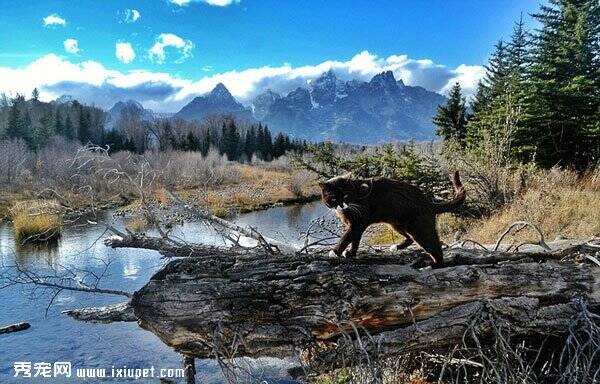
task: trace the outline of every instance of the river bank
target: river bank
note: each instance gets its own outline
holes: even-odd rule
[[[170,187],[178,196],[194,206],[207,209],[217,216],[224,217],[266,209],[275,206],[282,206],[312,202],[319,199],[320,195],[316,181],[301,173],[288,167],[272,167],[265,165],[234,164],[231,171],[236,177],[230,177],[218,183],[208,183],[204,185],[184,186],[175,185]],[[39,193],[32,188],[25,187],[13,192],[0,191],[0,222],[12,220],[11,210],[17,205],[31,200],[42,201],[47,200],[53,202],[57,200],[73,214],[81,214],[93,207],[97,209],[114,209],[122,213],[134,213],[139,210],[141,203],[139,197],[125,189],[117,194],[98,194],[92,202],[87,195],[75,193],[69,190]],[[165,186],[157,184],[150,193],[149,200],[165,209],[173,205]]]

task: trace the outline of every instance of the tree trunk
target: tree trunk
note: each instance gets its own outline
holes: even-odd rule
[[[140,326],[154,333],[165,343],[184,355],[199,358],[240,356],[259,357],[287,357],[299,351],[313,351],[308,358],[335,359],[340,339],[363,332],[372,335],[380,352],[390,356],[415,351],[452,349],[483,315],[508,325],[512,336],[562,335],[583,301],[592,312],[600,313],[600,267],[589,260],[597,260],[597,249],[579,245],[551,253],[511,253],[456,249],[446,252],[446,267],[432,270],[418,270],[408,266],[422,252],[410,249],[390,256],[376,251],[361,254],[355,259],[332,259],[320,254],[303,255],[293,254],[240,253],[200,247],[189,253],[199,256],[174,259],[154,275],[147,284],[133,295],[131,306]],[[491,331],[489,324],[477,323],[476,332],[484,339]]]
[[[16,332],[22,331],[27,329],[30,328],[30,324],[25,322],[20,322],[22,323],[18,323],[11,325],[3,327],[0,327],[0,334],[2,334]]]

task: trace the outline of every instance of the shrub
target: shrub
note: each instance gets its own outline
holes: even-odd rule
[[[28,170],[31,165],[33,158],[33,154],[27,147],[25,141],[18,139],[11,140],[0,141],[0,188],[10,190],[15,188],[19,182],[25,181],[20,179]]]
[[[22,243],[30,241],[44,241],[58,238],[61,234],[62,226],[62,218],[59,211],[59,206],[56,202],[38,201],[26,201],[16,204],[11,211],[13,222],[15,239]]]
[[[312,176],[310,172],[302,170],[292,172],[288,185],[286,187],[295,197],[300,198],[304,196],[306,186],[311,182]]]

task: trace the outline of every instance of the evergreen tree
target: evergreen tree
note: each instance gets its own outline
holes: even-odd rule
[[[7,137],[12,139],[19,138],[23,136],[23,128],[22,121],[21,112],[16,102],[13,101],[9,110],[8,125],[6,133]]]
[[[31,97],[34,102],[40,101],[39,100],[39,92],[37,88],[34,88],[32,92],[32,96]]]
[[[54,119],[54,124],[53,131],[60,135],[66,136],[66,135],[60,114],[60,110],[57,108],[55,112]]]
[[[265,161],[271,161],[273,157],[273,145],[271,133],[267,126],[265,126],[264,128],[263,135],[264,133],[263,140],[263,151],[264,157],[263,157]]]
[[[199,149],[201,153],[201,154],[204,158],[207,155],[211,145],[212,144],[211,139],[211,134],[210,129],[207,129],[202,136],[202,139],[200,143],[200,147]]]
[[[450,91],[446,105],[439,106],[436,114],[433,119],[434,124],[438,127],[436,133],[446,141],[451,140],[455,141],[464,148],[467,131],[467,117],[466,102],[462,94],[460,85],[457,82]]]
[[[255,152],[259,158],[264,160],[265,158],[264,135],[264,131],[261,123],[259,123],[259,125],[257,129],[256,138]]]
[[[515,23],[509,44],[507,48],[507,68],[510,73],[516,71],[523,76],[526,72],[526,68],[529,62],[529,42],[527,32],[525,29],[522,14],[519,21]]]
[[[64,127],[63,132],[64,130],[64,135],[67,139],[72,140],[75,138],[75,130],[69,113],[67,111],[67,114],[65,120]]]
[[[251,160],[254,153],[255,153],[256,147],[256,128],[253,124],[247,131],[245,136],[244,143],[244,153],[245,153],[248,160]]]
[[[196,136],[192,131],[189,131],[187,135],[187,140],[186,147],[185,149],[189,151],[199,151],[201,146],[201,144],[199,140]]]
[[[48,109],[44,114],[40,120],[40,124],[33,129],[33,147],[36,149],[42,148],[46,144],[48,140],[54,133],[54,124],[52,111]]]
[[[229,161],[235,161],[239,159],[240,137],[237,127],[233,119],[229,119],[223,126],[222,142],[223,152],[227,157]]]
[[[541,164],[548,167],[557,164],[572,165],[580,169],[585,168],[590,161],[598,159],[597,115],[600,104],[599,92],[600,86],[600,6],[597,0],[550,0],[550,6],[542,6],[539,13],[533,15],[542,26],[534,38],[531,66],[527,125],[532,139],[538,140],[535,157]]]
[[[79,112],[79,121],[78,134],[78,138],[84,145],[92,140],[90,129],[90,117],[88,111],[80,105]]]
[[[473,116],[475,116],[483,110],[488,101],[488,88],[484,85],[482,81],[479,81],[477,87],[476,93],[470,103],[470,106]]]
[[[489,61],[485,68],[486,68],[486,75],[484,79],[484,84],[489,90],[492,97],[496,94],[503,92],[506,78],[509,72],[508,55],[507,47],[503,40],[501,40],[495,45],[495,49],[491,56]]]
[[[279,132],[275,137],[273,145],[273,158],[277,158],[281,156],[285,153],[288,148],[289,142],[289,138],[287,144],[286,141],[286,137],[283,133]]]

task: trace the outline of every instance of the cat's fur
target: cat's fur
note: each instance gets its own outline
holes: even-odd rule
[[[431,257],[434,261],[434,267],[439,267],[443,265],[443,257],[442,250],[436,227],[435,215],[455,210],[464,203],[466,194],[457,171],[452,178],[455,194],[452,200],[441,202],[433,202],[417,187],[406,182],[380,177],[365,179],[357,179],[351,174],[335,177],[319,184],[321,188],[323,201],[329,208],[336,209],[339,218],[346,225],[346,230],[332,251],[340,257],[350,244],[350,248],[344,253],[348,258],[356,255],[362,235],[369,225],[377,223],[386,223],[392,226],[395,230],[406,238],[396,249],[406,248],[414,242],[420,245]]]

